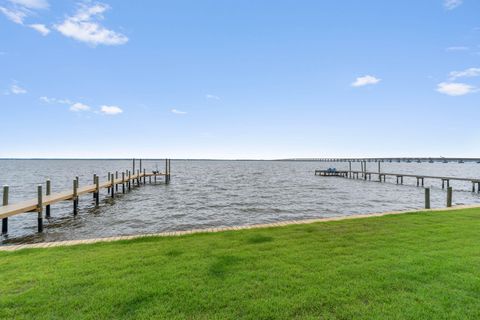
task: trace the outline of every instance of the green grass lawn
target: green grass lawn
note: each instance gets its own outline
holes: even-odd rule
[[[273,228],[190,235],[166,238],[147,238],[118,242],[45,249],[31,249],[14,252],[0,252],[0,319],[150,319],[413,319],[480,319],[480,209],[467,209],[456,211],[418,213]]]

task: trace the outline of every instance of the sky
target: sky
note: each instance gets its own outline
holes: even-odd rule
[[[0,157],[49,158],[186,158],[259,159],[340,157],[425,156],[480,157],[480,0],[335,0],[212,0],[138,1],[0,0]]]

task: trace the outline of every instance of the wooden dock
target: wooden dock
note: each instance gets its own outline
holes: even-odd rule
[[[392,173],[381,172],[361,171],[347,170],[349,171],[342,171],[346,173],[345,175],[336,175],[338,176],[353,179],[372,180],[372,176],[377,177],[376,181],[381,182],[386,182],[386,177],[396,177],[396,184],[404,184],[404,178],[416,178],[416,186],[424,186],[425,179],[431,179],[440,180],[442,184],[442,189],[450,187],[450,181],[455,181],[470,182],[472,185],[472,192],[480,193],[480,178],[464,178],[458,177],[440,176],[422,175],[414,174]],[[315,170],[315,175],[320,175],[316,173],[326,170]]]
[[[93,194],[93,199],[97,208],[99,206],[100,192],[101,189],[107,189],[108,195],[114,198],[121,186],[121,193],[125,193],[135,187],[147,183],[147,177],[150,184],[153,178],[155,185],[157,182],[157,177],[164,177],[165,184],[169,184],[171,177],[170,165],[171,163],[170,159],[165,159],[165,172],[154,171],[148,174],[144,168],[142,172],[142,162],[140,159],[140,168],[134,174],[129,170],[120,173],[116,170],[115,174],[109,171],[107,181],[101,182],[96,174],[93,175],[93,183],[85,186],[80,187],[78,177],[74,178],[72,184],[72,189],[56,193],[51,193],[51,180],[46,180],[46,193],[44,194],[42,185],[37,185],[37,198],[13,204],[9,204],[9,186],[3,186],[3,206],[0,206],[0,219],[2,219],[2,234],[8,234],[8,218],[20,214],[34,212],[38,214],[38,232],[43,232],[43,220],[45,211],[45,217],[49,218],[51,213],[50,206],[58,202],[71,200],[73,204],[73,214],[78,215],[78,200],[80,196],[87,194]],[[133,171],[135,172],[135,160],[133,160]]]

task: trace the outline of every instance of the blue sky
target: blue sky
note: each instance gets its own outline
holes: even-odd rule
[[[0,157],[82,157],[269,158],[356,156],[479,156],[480,82],[480,0],[406,0],[400,1],[358,0],[248,0],[132,1],[0,0],[0,108],[1,116]]]

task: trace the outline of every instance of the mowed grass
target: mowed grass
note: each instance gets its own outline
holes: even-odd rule
[[[0,318],[5,319],[278,319],[480,319],[480,209],[470,209],[457,211],[418,213],[263,229],[237,231],[166,238],[147,238],[129,241],[46,249],[32,249],[9,253],[0,252]]]

